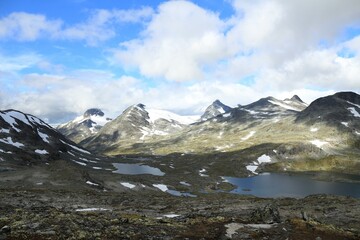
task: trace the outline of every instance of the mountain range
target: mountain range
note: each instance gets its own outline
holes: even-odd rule
[[[0,171],[5,171],[12,170],[18,167],[23,167],[41,164],[49,164],[60,159],[72,162],[78,165],[92,167],[97,167],[100,159],[92,153],[73,142],[64,136],[55,129],[40,119],[32,115],[23,113],[15,110],[7,110],[5,111],[0,111]]]
[[[255,164],[254,159],[263,155],[270,159],[268,164],[262,165],[257,171],[263,168],[270,168],[275,171],[333,170],[345,172],[353,172],[360,169],[360,164],[357,159],[360,155],[360,96],[353,92],[340,92],[333,95],[320,98],[307,105],[296,95],[288,99],[280,100],[273,97],[263,98],[253,103],[232,108],[217,100],[207,107],[202,116],[182,116],[163,110],[148,109],[143,103],[130,106],[120,115],[112,120],[99,109],[89,109],[81,116],[67,123],[60,125],[55,129],[34,116],[14,110],[2,111],[0,115],[0,164],[11,168],[12,164],[28,165],[40,163],[47,163],[56,159],[66,159],[83,166],[100,168],[98,155],[141,154],[161,155],[174,154],[205,154],[230,153],[240,159],[244,168]]]

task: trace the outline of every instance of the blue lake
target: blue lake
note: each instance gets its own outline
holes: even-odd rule
[[[273,198],[282,197],[292,197],[299,198],[314,194],[327,194],[347,196],[358,198],[360,198],[360,183],[340,182],[329,182],[316,180],[307,175],[291,175],[271,173],[268,173],[246,178],[224,177],[225,180],[238,187],[230,192],[237,194],[243,194],[252,195],[260,197],[269,197]]]
[[[146,165],[138,164],[118,163],[113,163],[113,166],[118,169],[112,172],[114,172],[115,173],[133,175],[146,174],[156,175],[157,176],[162,176],[166,174],[159,169],[154,167],[151,167]]]

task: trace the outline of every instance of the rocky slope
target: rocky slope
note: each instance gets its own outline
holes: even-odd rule
[[[93,108],[87,110],[83,115],[78,117],[71,121],[61,125],[57,126],[57,130],[68,138],[77,143],[97,133],[107,122],[111,121],[111,118],[105,116],[104,112],[97,108]]]
[[[208,120],[196,123],[166,135],[157,135],[139,142],[136,138],[113,144],[111,148],[105,150],[106,154],[114,155],[124,153],[168,154],[172,153],[191,154],[215,154],[221,152],[238,153],[238,158],[247,163],[243,167],[248,169],[249,174],[254,174],[270,168],[274,171],[334,171],[354,173],[360,169],[360,150],[359,105],[358,94],[344,92],[316,100],[308,106],[296,95],[290,99],[279,100],[269,96],[251,104],[234,108],[228,112],[216,116]],[[258,161],[259,156],[264,156],[267,162]]]
[[[297,122],[304,122],[310,124],[319,123],[323,122],[329,125],[340,127],[343,131],[350,131],[355,134],[360,135],[360,95],[353,92],[340,92],[333,95],[320,98],[312,102],[305,110],[298,114],[297,118]]]
[[[232,108],[224,104],[218,100],[215,100],[211,105],[207,107],[204,113],[201,117],[201,121],[204,121],[217,116],[225,113],[230,111]]]
[[[8,110],[4,111],[0,111],[0,170],[8,170],[23,166],[42,164],[50,164],[54,161],[62,159],[75,163],[81,166],[98,166],[99,160],[88,151],[77,145],[65,137],[56,130],[37,117],[14,110]]]
[[[96,151],[102,151],[113,148],[124,143],[132,143],[143,142],[155,136],[165,136],[178,131],[184,128],[198,119],[198,116],[182,116],[163,110],[148,109],[142,104],[138,104],[129,107],[118,117],[107,124],[95,135],[82,141],[81,144]]]
[[[120,155],[113,158],[99,158],[74,143],[36,117],[13,110],[0,111],[0,209],[2,214],[0,218],[0,239],[186,239],[360,239],[359,224],[360,208],[359,199],[343,196],[314,195],[299,199],[293,198],[260,198],[229,193],[235,187],[222,176],[244,177],[266,171],[322,171],[341,171],[359,175],[360,165],[360,149],[353,144],[358,140],[359,106],[358,95],[353,93],[339,93],[327,98],[339,102],[339,107],[329,111],[331,104],[322,113],[323,100],[318,103],[314,102],[303,111],[288,109],[290,104],[273,98],[266,98],[255,104],[238,107],[205,121],[188,125],[193,121],[162,111],[150,111],[141,104],[130,107],[118,118],[104,126],[95,136],[104,136],[104,144],[108,144],[110,153],[134,151],[142,154],[135,156]],[[117,173],[111,163],[157,168],[165,175]],[[344,107],[347,117],[330,121],[326,118]],[[322,115],[313,122],[312,111]],[[326,179],[339,180],[331,172]],[[153,134],[165,129],[169,134]],[[145,155],[146,152],[165,155]],[[348,121],[348,126],[337,121]],[[252,194],[251,189],[246,189],[248,195]]]

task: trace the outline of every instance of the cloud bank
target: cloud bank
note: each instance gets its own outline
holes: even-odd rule
[[[100,9],[90,11],[87,20],[69,26],[62,19],[50,19],[44,15],[21,12],[12,13],[0,19],[0,41],[13,40],[23,42],[44,39],[51,41],[83,41],[89,46],[102,49],[106,54],[103,60],[110,66],[125,71],[124,75],[115,75],[110,70],[87,69],[70,69],[65,73],[61,71],[56,72],[53,64],[43,55],[35,53],[12,56],[0,55],[0,75],[13,80],[10,85],[8,80],[4,91],[0,92],[1,106],[17,108],[47,118],[52,122],[64,119],[75,114],[79,114],[91,107],[100,107],[114,115],[118,114],[129,105],[141,102],[153,107],[173,110],[180,113],[199,113],[210,103],[217,98],[230,105],[245,104],[269,95],[282,98],[297,94],[308,102],[318,97],[343,90],[360,91],[360,0],[320,0],[316,1],[304,0],[283,1],[279,0],[234,0],[229,2],[234,11],[226,17],[221,17],[220,13],[202,7],[190,1],[167,1],[156,7],[144,7],[137,9],[124,10],[114,9],[110,10]],[[107,40],[115,41],[122,32],[116,27],[120,24],[131,24],[141,23],[142,29],[135,38],[125,41],[119,41],[117,47],[105,45]],[[34,67],[49,69],[47,73],[24,73],[20,71]],[[149,86],[149,82],[155,82],[154,86]],[[23,91],[16,91],[17,87]]]

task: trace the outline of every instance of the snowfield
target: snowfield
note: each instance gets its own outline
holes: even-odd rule
[[[12,138],[10,137],[5,138],[7,139],[0,139],[0,142],[4,142],[3,143],[11,145],[16,147],[19,148],[23,146],[24,146],[24,144],[17,142],[13,142]]]
[[[328,142],[319,140],[317,139],[313,140],[309,142],[311,143],[319,148],[320,148],[324,145],[329,143]]]
[[[169,190],[167,186],[163,184],[153,184],[154,187],[157,188],[162,191],[165,192]]]
[[[49,154],[46,150],[42,150],[39,149],[35,150],[35,153],[43,155],[45,154]]]
[[[168,111],[155,109],[146,109],[146,110],[148,113],[149,117],[148,121],[151,123],[155,123],[154,122],[159,119],[164,119],[170,122],[172,122],[172,120],[174,120],[182,124],[187,125],[191,124],[197,121],[197,120],[201,117],[197,115],[187,116],[182,116]]]
[[[121,185],[127,188],[132,189],[136,187],[136,185],[126,182],[120,182]]]

